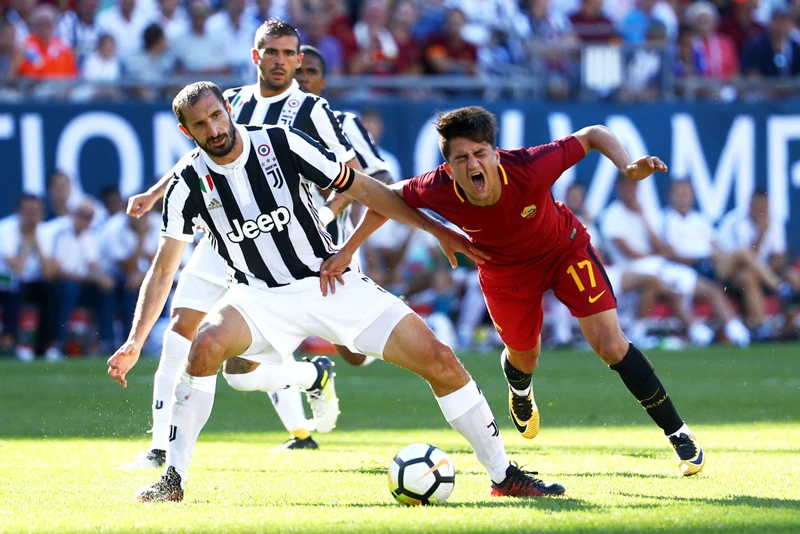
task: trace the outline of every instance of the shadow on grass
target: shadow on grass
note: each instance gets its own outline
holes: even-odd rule
[[[621,472],[592,472],[570,473],[560,473],[559,476],[570,477],[579,477],[584,478],[601,477],[605,478],[610,477],[633,478],[638,479],[673,479],[676,477],[663,474],[649,473],[638,473],[627,471]]]
[[[480,500],[445,504],[436,506],[451,510],[480,508],[482,509],[529,508],[553,513],[558,512],[575,512],[599,509],[603,507],[580,499],[561,496],[561,497],[521,498],[495,498],[489,501]],[[274,502],[263,500],[251,500],[235,501],[227,500],[224,505],[236,508],[249,508],[282,507],[289,505],[301,508],[330,508],[355,509],[393,508],[401,510],[406,507],[394,502],[365,503],[351,502],[319,502],[299,501],[295,502],[287,501]],[[197,498],[189,497],[183,501],[183,505],[211,505],[220,504],[219,499],[209,498]],[[160,506],[165,503],[156,503]]]
[[[620,496],[657,501],[653,503],[639,503],[625,504],[626,508],[660,508],[666,505],[673,504],[704,505],[713,505],[727,507],[748,507],[766,509],[785,509],[795,511],[800,510],[800,500],[792,499],[766,498],[747,495],[735,495],[725,498],[702,498],[661,495],[651,495],[622,492],[615,492]]]

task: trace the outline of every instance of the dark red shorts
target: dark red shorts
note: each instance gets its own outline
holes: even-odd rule
[[[504,343],[513,350],[521,351],[533,349],[537,344],[543,321],[542,299],[544,292],[551,288],[558,299],[568,307],[573,316],[581,318],[616,308],[616,299],[604,269],[591,245],[577,248],[562,259],[560,264],[551,271],[529,274],[516,285],[495,286],[481,279],[481,285],[488,309],[497,330]],[[542,280],[550,280],[543,284]]]

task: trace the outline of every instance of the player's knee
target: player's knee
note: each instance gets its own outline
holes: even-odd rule
[[[440,341],[436,340],[431,349],[431,370],[436,378],[440,380],[452,377],[456,377],[466,372],[460,362],[451,348]]]
[[[199,324],[203,316],[197,317],[195,312],[178,310],[170,322],[170,329],[176,333],[189,340],[193,340],[197,334]]]
[[[202,374],[198,376],[205,376],[203,373],[210,370],[216,371],[225,358],[224,357],[226,346],[221,336],[215,328],[207,328],[197,333],[193,343],[188,365],[187,370],[191,375],[193,370]]]
[[[598,336],[592,341],[591,345],[594,350],[606,364],[611,365],[618,363],[623,359],[629,348],[629,342],[620,332],[616,335],[604,335]]]

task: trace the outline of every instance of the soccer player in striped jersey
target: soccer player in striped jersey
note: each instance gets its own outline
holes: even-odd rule
[[[187,242],[193,241],[195,221],[200,218],[208,230],[214,247],[226,263],[233,286],[205,317],[191,347],[188,363],[178,385],[172,415],[165,473],[153,484],[138,491],[138,501],[182,501],[192,450],[212,410],[218,367],[229,362],[244,363],[248,374],[259,373],[272,380],[274,390],[296,383],[320,398],[335,397],[330,361],[321,357],[308,362],[285,361],[307,336],[316,335],[388,361],[416,373],[428,382],[448,423],[466,439],[492,479],[493,495],[524,497],[564,494],[563,486],[538,480],[508,461],[496,421],[485,398],[450,348],[438,341],[422,319],[398,299],[363,275],[356,262],[337,275],[338,289],[328,298],[320,291],[321,265],[336,252],[311,200],[310,187],[334,188],[381,214],[432,233],[455,269],[457,251],[478,262],[490,259],[466,239],[433,218],[409,207],[385,185],[336,161],[335,156],[302,132],[285,126],[244,126],[233,123],[229,105],[217,86],[207,81],[188,85],[172,101],[181,131],[198,145],[176,164],[164,202],[160,246],[140,291],[132,327],[127,341],[109,360],[108,374],[123,385],[166,301]],[[327,410],[318,422],[333,425],[336,416]]]
[[[269,19],[256,31],[251,58],[257,73],[257,83],[227,90],[224,95],[231,104],[233,121],[242,124],[285,124],[301,130],[330,150],[343,162],[357,170],[362,169],[353,149],[324,98],[301,91],[293,76],[302,59],[299,35],[294,27],[279,19]],[[191,343],[204,316],[227,291],[226,266],[207,238],[203,238],[181,274],[172,304],[171,323],[164,335],[160,364],[155,376],[152,411],[153,422],[150,448],[124,468],[154,468],[163,465],[169,432],[169,419],[177,380],[185,365]],[[277,404],[275,396],[270,397],[282,422],[292,436],[282,447],[287,448],[318,448],[311,436],[300,397],[297,391]],[[340,197],[337,205],[321,207],[319,211],[320,218],[334,237],[334,244],[340,244],[352,231],[346,197]],[[129,203],[129,214],[140,217],[163,195],[170,178],[166,176],[147,193],[133,197]],[[236,377],[225,374],[234,389],[263,390],[263,384],[238,384]],[[364,355],[353,355],[341,346],[338,350],[353,364],[364,363]],[[312,193],[323,203],[316,190],[312,187]],[[212,188],[210,182],[203,187]]]
[[[310,448],[319,448],[308,430],[301,425],[306,419],[303,408],[300,387],[291,387],[279,391],[271,392],[269,396],[280,418],[290,433],[290,438],[282,445],[273,449],[274,451]],[[393,181],[382,158],[369,133],[355,114],[347,112],[333,111],[334,114],[355,151],[355,155],[364,173],[387,184]],[[327,195],[332,191],[313,188],[312,190],[321,215],[332,216],[332,207],[338,214],[326,227],[336,245],[342,245],[353,232],[351,206],[351,199],[343,195]],[[319,96],[324,88],[326,83],[324,58],[315,47],[304,45],[299,48],[302,55],[302,62],[296,70],[295,77],[302,91]],[[358,366],[371,363],[375,358],[362,354],[353,353],[346,346],[336,345],[336,352],[350,364]],[[303,437],[304,432],[308,432],[307,437]]]

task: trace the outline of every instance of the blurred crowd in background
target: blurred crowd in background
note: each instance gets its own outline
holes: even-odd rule
[[[303,43],[317,47],[325,57],[330,75],[369,76],[401,79],[414,75],[449,76],[456,80],[430,88],[415,82],[391,84],[348,92],[346,96],[376,97],[400,93],[408,97],[505,96],[511,79],[523,88],[509,96],[548,98],[552,100],[611,98],[626,101],[649,101],[665,98],[761,99],[781,97],[798,92],[790,80],[800,73],[800,0],[150,0],[2,0],[0,8],[0,98],[59,97],[74,99],[169,98],[183,79],[211,78],[229,80],[228,86],[250,83],[254,76],[250,56],[255,30],[266,18],[279,16],[300,29]],[[468,91],[457,79],[484,80]]]
[[[636,0],[361,0],[189,0],[8,0],[0,6],[0,98],[166,99],[181,81],[220,76],[234,85],[255,81],[250,52],[256,27],[269,16],[287,19],[300,28],[304,43],[316,46],[327,60],[328,75],[371,76],[370,81],[428,74],[431,80],[453,78],[453,85],[415,82],[407,85],[358,84],[358,91],[371,97],[399,94],[405,98],[503,95],[462,82],[468,78],[508,81],[518,74],[540,88],[542,98],[647,101],[679,96],[720,100],[783,98],[798,90],[793,77],[800,72],[800,1],[740,0],[707,2]],[[639,346],[677,348],[686,343],[703,346],[720,341],[743,347],[753,341],[798,338],[794,307],[800,288],[797,259],[787,256],[786,229],[769,218],[769,200],[765,191],[755,191],[747,209],[731,211],[714,226],[695,210],[691,176],[672,176],[668,207],[661,213],[642,210],[635,182],[619,181],[616,200],[595,221],[585,212],[583,185],[571,185],[564,200],[589,228],[617,295],[624,330]],[[48,175],[46,197],[22,195],[15,212],[0,219],[0,352],[29,362],[39,355],[56,362],[67,354],[110,354],[128,333],[140,284],[158,246],[161,208],[138,220],[124,214],[125,202],[114,185],[103,190],[98,199],[80,192],[67,174],[55,170]],[[486,312],[474,265],[451,270],[431,236],[391,220],[370,238],[360,253],[365,272],[428,318],[437,335],[460,351],[498,348],[500,341]],[[547,347],[580,344],[577,325],[565,307],[547,295],[543,341]],[[364,108],[360,117],[379,148],[384,134],[380,112]],[[383,153],[394,179],[403,179],[396,157]],[[156,330],[147,353],[159,353],[160,339]]]
[[[765,191],[755,191],[747,209],[730,211],[715,227],[695,210],[692,184],[683,177],[672,177],[669,205],[662,213],[644,212],[637,197],[638,182],[622,179],[617,183],[617,197],[595,221],[587,215],[583,205],[585,188],[577,182],[569,187],[565,202],[589,227],[595,247],[603,257],[618,303],[622,324],[630,338],[643,347],[679,348],[688,343],[702,347],[719,341],[743,347],[754,341],[798,338],[794,307],[800,287],[797,265],[787,255],[785,228],[768,217],[769,200]],[[54,362],[69,354],[110,354],[123,340],[129,330],[138,291],[158,245],[161,222],[159,205],[144,218],[135,219],[125,215],[125,201],[114,186],[103,190],[99,199],[75,193],[69,177],[57,170],[48,176],[46,198],[24,195],[19,199],[16,212],[0,220],[0,307],[3,319],[0,352],[30,362],[39,354]],[[431,235],[390,220],[361,248],[361,266],[376,282],[403,298],[424,317],[443,340],[459,350],[490,350],[501,346],[487,314],[474,265],[465,264],[454,272]],[[545,297],[546,321],[542,339],[547,347],[581,344],[576,321],[551,293]],[[145,352],[158,354],[160,337],[156,332]],[[160,326],[166,327],[169,305]]]

